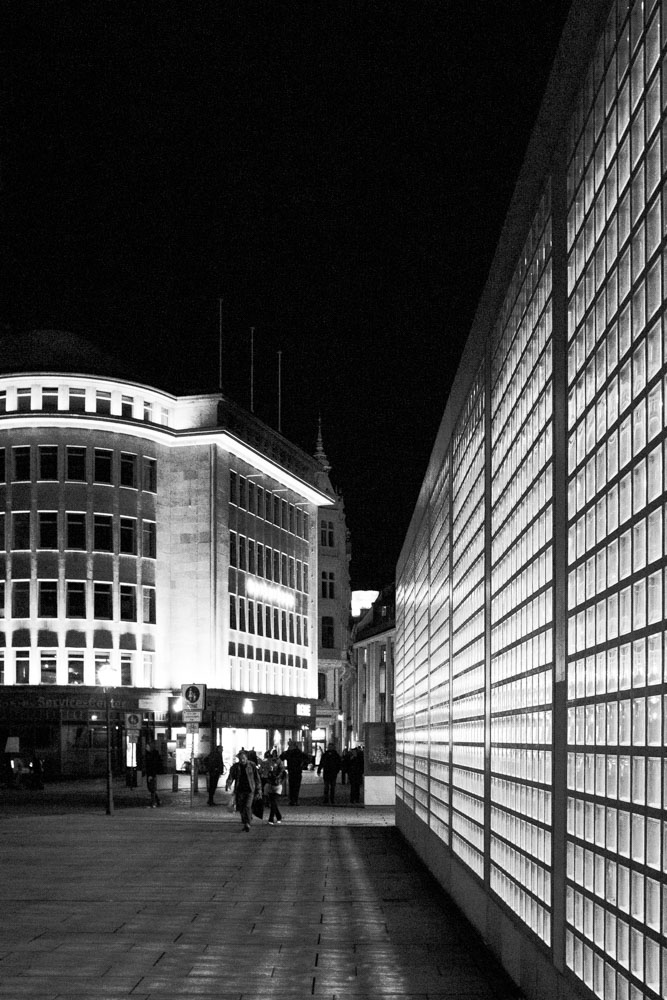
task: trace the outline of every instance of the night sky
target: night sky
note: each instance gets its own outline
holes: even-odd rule
[[[379,588],[391,581],[455,371],[482,290],[568,10],[567,0],[368,0],[242,3],[152,2],[32,3],[9,0],[0,11],[2,98],[0,129],[0,318],[4,335],[37,328],[71,330],[123,359],[133,377],[176,393],[216,391],[219,380],[219,334],[222,329],[222,389],[238,403],[250,408],[251,330],[254,326],[254,413],[276,428],[278,419],[278,351],[281,355],[281,421],[283,434],[312,454],[320,415],[333,482],[343,493],[352,543],[352,588]]]

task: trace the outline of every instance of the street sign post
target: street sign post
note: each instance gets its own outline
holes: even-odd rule
[[[193,808],[193,799],[195,788],[195,781],[199,779],[195,772],[194,748],[195,740],[195,735],[198,731],[206,701],[206,684],[183,684],[181,688],[183,703],[183,720],[186,725],[186,733],[192,735],[190,766],[190,807]]]

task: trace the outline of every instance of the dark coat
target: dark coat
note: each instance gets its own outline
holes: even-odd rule
[[[318,776],[323,771],[324,781],[334,781],[341,768],[341,757],[335,749],[327,749],[322,755],[317,771]]]

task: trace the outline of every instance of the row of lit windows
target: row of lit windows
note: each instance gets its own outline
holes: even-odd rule
[[[505,401],[507,405],[500,408],[494,416],[492,424],[492,469],[494,478],[513,448],[520,447],[525,454],[522,444],[526,441],[533,443],[550,415],[551,397],[544,391],[552,372],[552,352],[550,334],[550,324],[544,322],[541,336],[536,330],[534,336],[545,344],[535,363],[532,359],[532,353],[528,347],[520,363],[521,381],[517,380],[513,393]],[[513,445],[518,436],[524,441]]]
[[[522,423],[521,430],[506,448],[500,443],[492,454],[492,530],[502,523],[529,485],[536,479],[552,452],[551,429],[551,394],[546,383],[540,378],[541,395],[537,404],[526,422]]]
[[[138,621],[138,585],[122,583],[116,586],[109,582],[66,580],[63,585],[56,580],[16,580],[11,583],[11,604],[7,611],[12,619],[49,618],[59,618],[62,614],[69,619],[83,619],[87,618],[128,621]],[[151,586],[141,586],[141,622],[153,624],[156,619],[156,605],[155,588]],[[0,581],[0,617],[5,618],[5,581]]]
[[[9,549],[13,552],[35,548],[45,550],[91,550],[124,554],[141,555],[146,558],[156,558],[156,522],[128,517],[118,517],[108,514],[88,514],[81,512],[38,511],[34,514],[28,511],[15,511],[10,514],[10,529]],[[3,511],[0,515],[0,550],[6,550],[6,534],[5,515]]]
[[[308,659],[301,656],[269,649],[242,643],[232,642],[228,643],[228,652],[230,656],[238,659],[277,664],[302,669],[308,669]]]
[[[519,677],[493,687],[491,695],[491,706],[492,712],[504,712],[513,709],[520,709],[540,705],[550,704],[553,696],[552,689],[552,670],[542,670],[523,677]]]
[[[548,945],[551,939],[551,918],[550,913],[541,902],[527,892],[513,879],[495,865],[491,863],[490,870],[490,887],[533,931],[536,935]]]
[[[274,607],[230,594],[230,628],[239,631],[307,646],[308,642],[308,621],[306,617]]]
[[[299,506],[289,502],[269,490],[253,482],[252,478],[247,478],[230,469],[229,478],[229,487],[230,503],[303,539],[309,539],[309,515]]]
[[[308,593],[308,564],[255,541],[230,530],[229,536],[230,544],[230,566],[301,592]]]
[[[155,493],[157,488],[157,459],[126,452],[116,455],[110,449],[75,446],[42,445],[34,449],[30,444],[12,447],[9,453],[11,464],[7,470],[6,449],[0,447],[0,482],[7,481],[7,471],[11,482],[50,481],[61,481],[89,482],[112,485],[116,483],[123,487],[138,489],[140,484],[144,491]]]
[[[33,651],[26,649],[17,649],[14,653],[14,663],[5,662],[6,654],[0,650],[0,685],[11,683],[19,685],[28,684],[101,685],[100,672],[104,668],[108,668],[111,659],[118,661],[114,686],[124,686],[141,685],[150,680],[152,672],[152,654],[140,654],[144,662],[140,666],[137,653],[127,652],[112,653],[106,652],[88,653],[78,649],[43,649]],[[143,667],[143,676],[138,675]]]
[[[32,411],[51,412],[66,411],[72,413],[92,412],[101,415],[114,415],[126,419],[134,419],[160,423],[166,426],[169,422],[169,410],[151,401],[116,392],[104,391],[86,387],[29,386],[0,390],[0,413],[15,412],[26,413]]]
[[[551,870],[545,866],[551,865],[551,835],[544,828],[529,822],[524,817],[512,815],[501,809],[491,808],[491,829],[505,839],[501,840],[498,836],[492,836],[490,856],[492,861],[505,870],[509,876],[542,900],[547,907],[551,905]],[[536,858],[540,863],[536,863],[532,858]]]

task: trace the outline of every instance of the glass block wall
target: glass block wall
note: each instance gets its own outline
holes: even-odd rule
[[[667,334],[664,313],[667,218],[667,2],[598,2],[601,17],[559,125],[547,171],[541,159],[539,183],[481,336],[474,330],[454,386],[397,570],[396,702],[398,823],[420,844],[424,824],[425,861],[441,850],[437,871],[454,871],[491,902],[493,913],[557,972],[574,994],[612,1000],[656,1000],[667,995],[667,638],[665,623],[667,511],[665,404],[667,389]]]

